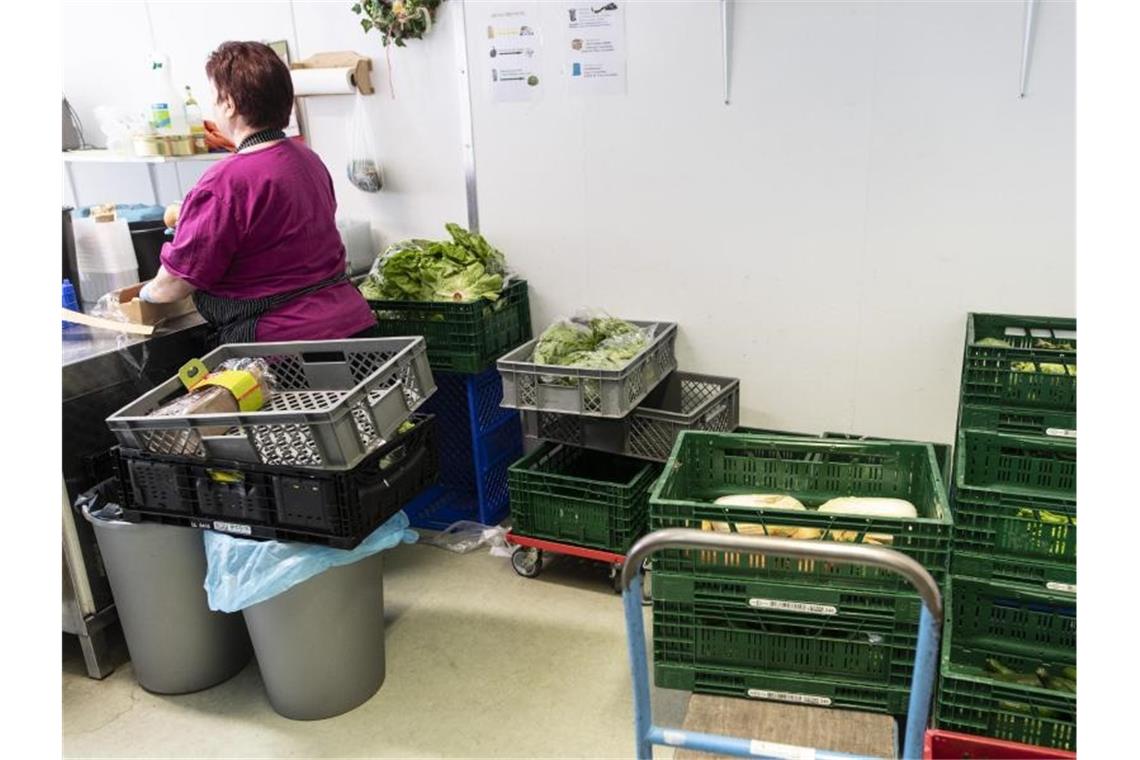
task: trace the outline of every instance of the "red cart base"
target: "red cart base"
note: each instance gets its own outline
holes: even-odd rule
[[[625,562],[625,555],[571,544],[524,536],[509,531],[506,535],[507,542],[515,546],[511,559],[512,568],[521,576],[529,578],[537,577],[542,570],[544,553],[566,555],[608,564],[610,568],[610,577],[616,593],[621,593],[621,569]],[[649,602],[649,587],[647,578],[643,575],[643,597]]]

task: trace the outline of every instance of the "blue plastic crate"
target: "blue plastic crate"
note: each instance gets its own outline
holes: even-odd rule
[[[439,486],[424,493],[405,508],[413,526],[439,530],[459,520],[471,520],[490,525],[496,524],[506,518],[509,507],[507,468],[523,454],[523,440],[520,415],[514,410],[501,408],[502,384],[498,371],[494,367],[475,375],[433,372],[438,389],[424,406],[426,412],[436,415],[440,462]]]

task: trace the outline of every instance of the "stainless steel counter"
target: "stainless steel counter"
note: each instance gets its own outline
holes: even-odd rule
[[[107,627],[116,621],[113,601],[91,526],[70,507],[79,495],[114,474],[109,453],[116,440],[105,424],[105,418],[155,386],[173,376],[187,360],[206,353],[206,324],[196,313],[173,321],[150,336],[127,335],[85,327],[74,327],[62,344],[62,413],[63,527],[63,631],[78,636],[90,677],[103,678],[112,671],[106,640]]]
[[[140,346],[148,341],[205,324],[201,316],[195,312],[167,323],[157,329],[153,335],[145,336],[120,333],[77,325],[67,332],[63,341],[62,362],[64,367],[99,356],[134,346]]]

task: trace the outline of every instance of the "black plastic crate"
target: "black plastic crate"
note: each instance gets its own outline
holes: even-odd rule
[[[126,448],[119,451],[120,502],[124,519],[135,522],[154,522],[221,531],[250,538],[285,540],[351,549],[437,479],[439,468],[435,418],[431,415],[413,415],[413,427],[394,437],[350,470],[340,471],[270,466],[213,459],[205,462],[195,459],[159,456]]]

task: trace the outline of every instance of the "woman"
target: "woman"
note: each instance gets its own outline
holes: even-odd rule
[[[346,277],[345,250],[335,224],[336,203],[331,177],[316,153],[297,141],[287,139],[282,129],[288,124],[294,96],[289,70],[268,45],[252,42],[226,42],[210,55],[205,70],[216,92],[217,124],[237,145],[236,153],[212,166],[186,196],[181,207],[174,241],[163,246],[160,271],[139,296],[153,303],[173,302],[192,294],[199,312],[216,330],[219,343],[336,339],[377,335],[375,319],[366,301]]]

